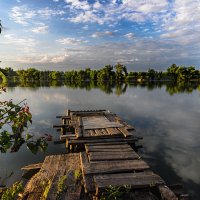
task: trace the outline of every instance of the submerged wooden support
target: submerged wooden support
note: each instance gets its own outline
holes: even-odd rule
[[[170,188],[165,185],[162,185],[158,187],[161,194],[162,199],[165,200],[178,200],[177,196],[175,195],[173,191],[169,189]]]
[[[24,171],[22,177],[22,178],[29,179],[38,172],[41,168],[43,164],[44,163],[35,163],[37,164],[33,164],[22,167],[22,168],[20,169]]]

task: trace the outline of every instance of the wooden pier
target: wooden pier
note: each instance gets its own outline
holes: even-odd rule
[[[65,116],[58,116],[62,123],[59,125],[53,125],[61,132],[60,140],[65,142],[68,153],[63,155],[54,155],[46,157],[44,163],[36,166],[42,168],[27,182],[22,199],[81,199],[123,199],[146,200],[169,200],[188,199],[188,196],[174,192],[168,187],[163,179],[152,171],[149,166],[136,152],[136,142],[142,138],[135,135],[134,127],[121,120],[118,116],[106,110],[74,111],[68,110]],[[32,168],[29,165],[26,169]]]

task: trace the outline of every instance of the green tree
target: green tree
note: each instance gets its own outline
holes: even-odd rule
[[[126,76],[128,75],[126,66],[119,63],[118,63],[114,66],[116,70],[116,80],[123,80],[125,77]]]
[[[148,76],[150,80],[154,80],[156,78],[157,72],[153,69],[149,69],[147,73],[148,73]]]
[[[51,71],[49,74],[49,78],[53,80],[63,80],[64,78],[64,72],[56,71]]]

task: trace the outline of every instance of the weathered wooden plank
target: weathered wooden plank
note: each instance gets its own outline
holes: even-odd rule
[[[58,125],[53,125],[53,128],[68,128],[70,126],[67,124],[62,124]]]
[[[178,199],[172,190],[170,190],[166,185],[162,185],[158,187],[159,190],[161,194],[161,196],[163,200],[178,200]]]
[[[76,138],[82,137],[82,129],[80,127],[76,126],[75,129]]]
[[[139,158],[139,157],[136,153],[132,152],[106,152],[108,153],[102,152],[91,152],[87,155],[89,155],[89,158],[90,162],[95,161],[99,161],[116,160],[134,160]]]
[[[53,177],[54,177],[59,164],[60,155],[58,156],[50,156],[46,157],[41,169],[40,169],[39,173],[35,174],[29,181],[26,186],[24,190],[24,196],[27,196],[28,194],[28,198],[26,199],[31,200],[40,199],[43,195],[45,188],[49,186],[47,185],[51,185]],[[50,169],[52,170],[49,170]]]
[[[149,188],[155,186],[160,185],[165,183],[163,179],[160,176],[153,173],[152,174],[138,173],[122,173],[120,174],[114,174],[94,175],[94,180],[96,184],[97,189],[100,189],[108,187],[110,185],[115,186],[119,186],[128,185],[132,187],[133,188]]]
[[[127,146],[128,143],[124,141],[113,141],[115,142],[112,141],[110,142],[105,142],[93,143],[89,143],[85,145],[89,146],[102,148],[101,147],[101,146],[105,146],[118,145],[122,145],[126,144]]]
[[[74,140],[91,140],[108,139],[123,138],[124,138],[122,134],[118,135],[108,136],[110,135],[96,135],[95,131],[93,130],[86,130],[85,136],[83,137],[81,137],[77,138],[75,134],[73,136],[73,134],[70,136],[69,137],[66,133],[66,135],[62,135],[61,138],[63,140],[67,139]],[[138,140],[138,138],[134,137],[134,138]],[[90,134],[92,135],[87,135]],[[91,132],[88,132],[89,131]]]
[[[85,173],[85,168],[88,168],[90,166],[87,156],[85,152],[81,152],[80,154],[80,158],[81,164],[82,173],[84,184],[85,193],[88,193],[92,191],[95,191],[95,187],[94,182],[92,175],[86,174]]]
[[[42,167],[43,163],[35,163],[37,164],[32,164],[22,167],[21,170],[27,170],[40,169]]]
[[[97,144],[87,144],[87,145],[90,150],[95,149],[117,149],[121,150],[119,149],[133,150],[130,146],[131,145],[126,144],[128,143],[120,144],[114,144],[110,143],[112,144],[102,145],[104,144],[99,145]]]
[[[91,130],[84,130],[83,138],[84,136],[84,138],[87,137],[91,137]]]
[[[90,132],[90,136],[95,136],[96,134],[94,130],[87,130]]]
[[[59,163],[59,167],[52,181],[51,187],[49,191],[47,199],[57,199],[58,191],[58,184],[61,178],[63,178],[64,175],[66,178],[63,185],[64,186],[67,188],[67,196],[75,196],[79,195],[80,196],[79,186],[76,186],[76,181],[74,176],[74,172],[75,170],[79,170],[80,164],[79,154],[77,153],[73,153],[75,154],[67,154],[61,155],[61,158]],[[75,193],[77,194],[74,194]]]
[[[134,150],[120,149],[105,149],[99,148],[101,149],[95,149],[97,148],[89,150],[89,148],[87,147],[85,148],[87,153],[97,152],[100,153],[105,153],[103,154],[108,153],[108,154],[117,153],[115,154],[119,153],[130,153]],[[105,146],[106,148],[106,145]]]
[[[98,129],[95,129],[95,130],[96,135],[94,136],[102,136],[102,132]]]
[[[108,120],[105,116],[94,116],[90,117],[86,116],[88,117],[82,117],[84,129],[99,129],[109,127],[122,127],[122,125],[116,122],[112,122]]]
[[[140,160],[118,160],[120,161],[115,160],[113,161],[105,161],[91,162],[89,167],[86,167],[84,168],[85,174],[92,174],[109,173],[113,173],[128,172],[132,171],[149,169],[149,166],[144,161]]]
[[[56,118],[68,119],[69,121],[71,118],[71,116],[56,116]]]
[[[137,141],[138,141],[138,139],[133,137],[134,138],[102,138],[94,139],[96,138],[78,139],[70,139],[69,142],[70,146],[72,143],[73,145],[78,144],[76,145],[80,144],[95,143],[107,143],[124,142],[133,143]]]
[[[103,128],[102,130],[101,128],[102,135],[106,135],[105,136],[109,135],[109,134],[105,128]]]
[[[110,121],[112,122],[116,122],[116,115],[113,113],[105,113],[105,117]]]
[[[76,138],[75,134],[73,134],[70,132],[69,132],[65,135],[60,135],[60,140],[65,140],[69,138],[74,138],[75,139]]]
[[[114,135],[121,134],[121,131],[117,130],[119,129],[113,128],[106,128],[108,133],[111,135]]]
[[[47,156],[39,172],[31,178],[25,187],[24,193],[23,196],[30,200],[41,199],[45,198],[44,197],[44,192],[47,193],[46,189],[49,187],[48,199],[56,199],[57,191],[58,187],[57,187],[59,179],[67,172],[78,169],[80,165],[80,163],[79,154],[65,154],[61,155]],[[72,187],[72,185],[76,185],[74,180],[74,175],[70,177],[72,177],[72,179],[71,180],[67,174],[67,180],[71,181],[67,183],[67,187]],[[73,191],[76,191],[76,188],[74,188]]]
[[[43,163],[36,163],[38,164],[33,164],[22,167],[21,170],[24,170],[22,177],[23,178],[28,179],[28,180],[34,175],[41,169]]]
[[[56,199],[57,195],[58,185],[58,183],[61,177],[65,175],[67,160],[68,162],[72,161],[70,159],[70,157],[68,157],[68,160],[67,157],[65,155],[61,155],[60,162],[59,161],[59,166],[58,170],[57,170],[55,175],[52,181],[51,187],[48,193],[48,199]]]
[[[131,133],[123,127],[119,127],[118,130],[122,132],[125,138],[126,137],[133,136],[133,134]]]
[[[86,110],[72,111],[70,110],[71,113],[75,114],[80,113],[78,114],[83,113],[99,113],[97,112],[104,113],[106,111],[107,113],[107,111],[103,109],[98,109],[100,110]]]
[[[135,129],[132,125],[128,124],[126,124],[125,128],[130,131],[132,130],[136,130]]]
[[[70,116],[72,111],[68,109],[66,111],[65,109],[65,114],[66,116]]]
[[[70,190],[70,188],[67,189],[67,194],[66,194],[64,199],[67,200],[80,200],[82,186],[80,185],[77,186],[75,192],[73,188]]]
[[[92,151],[94,152],[88,151],[88,155],[91,156],[97,156],[97,157],[99,156],[104,157],[102,156],[107,156],[112,155],[116,157],[119,156],[119,157],[123,156],[127,156],[125,155],[130,156],[132,155],[136,158],[134,159],[139,158],[138,154],[133,151],[134,150],[130,151],[129,150],[127,151],[113,151],[109,150],[109,152],[108,150],[106,155],[106,151]]]

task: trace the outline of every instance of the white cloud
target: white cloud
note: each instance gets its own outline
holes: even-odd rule
[[[134,38],[134,34],[132,33],[128,33],[123,36],[130,40]]]
[[[107,36],[114,36],[115,35],[114,32],[108,31],[104,31],[106,32],[97,32],[92,34],[91,37],[95,38]]]
[[[88,22],[103,24],[106,23],[110,24],[116,23],[121,20],[124,19],[131,21],[139,22],[147,20],[155,21],[159,21],[158,13],[161,14],[165,12],[168,8],[168,4],[169,4],[167,0],[160,1],[156,0],[148,0],[150,1],[142,0],[141,1],[135,0],[124,0],[119,4],[114,0],[110,1],[105,4],[100,3],[100,1],[96,1],[92,4],[89,4],[87,0],[82,1],[78,0],[64,0],[70,10],[72,17],[69,18],[70,21],[75,23]]]
[[[33,31],[31,32],[44,34],[48,33],[48,28],[50,28],[46,25],[42,25],[44,26],[39,26],[32,29],[30,30]]]
[[[198,42],[200,38],[199,36],[200,34],[198,26],[200,25],[200,1],[196,0],[175,0],[172,6],[172,8],[170,12],[165,15],[163,22],[163,29],[164,33],[160,37],[165,38],[172,39],[178,41],[183,44],[190,44]]]
[[[86,0],[82,1],[76,0],[65,0],[66,3],[69,4],[71,9],[80,9],[86,11],[86,10],[90,10],[91,6],[90,5]]]
[[[49,64],[53,63],[54,64],[58,63],[62,63],[67,60],[67,59],[69,56],[66,52],[65,54],[59,53],[61,54],[53,55],[41,55],[29,56],[25,56],[17,58],[17,61],[20,63],[38,64]]]
[[[26,26],[24,25],[28,25],[28,22],[26,22],[36,16],[36,12],[32,10],[30,10],[25,6],[16,6],[11,9],[11,13],[10,15],[11,19],[17,23]]]
[[[86,42],[87,41],[80,40],[82,39],[78,39],[67,37],[65,38],[64,38],[56,40],[57,42],[63,45],[79,45]]]
[[[66,13],[62,10],[54,10],[47,7],[46,7],[42,9],[36,10],[38,9],[32,9],[26,6],[27,5],[23,5],[21,6],[16,6],[12,8],[10,14],[9,14],[11,19],[15,22],[24,26],[26,26],[30,24],[31,23],[36,24],[34,23],[38,23],[39,20],[44,19],[48,19],[52,16],[56,16],[63,15]]]
[[[39,43],[36,40],[30,37],[20,37],[13,34],[6,34],[8,35],[4,35],[4,37],[5,39],[3,44],[7,44],[12,45],[12,48],[14,48],[14,47],[18,49],[19,50],[23,51],[23,53],[27,53],[27,54],[34,51],[36,46]]]

